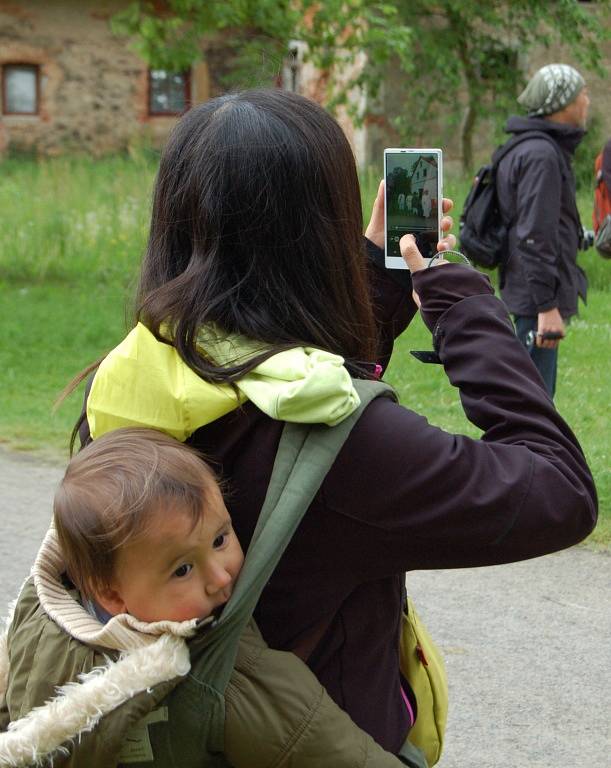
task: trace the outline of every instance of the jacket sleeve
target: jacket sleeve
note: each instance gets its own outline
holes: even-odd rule
[[[307,666],[293,654],[269,649],[261,642],[246,657],[241,653],[225,693],[226,713],[225,728],[226,756],[234,768],[370,768],[401,768],[404,764],[395,756],[385,751],[367,734],[355,725],[348,715],[335,704]]]
[[[413,280],[422,302],[422,313],[451,383],[458,388],[466,417],[484,432],[480,439],[449,433],[429,424],[422,416],[382,397],[372,403],[354,428],[321,489],[327,511],[342,517],[341,543],[329,536],[329,551],[319,552],[321,563],[341,544],[342,567],[351,568],[364,579],[386,576],[406,570],[491,565],[542,555],[575,544],[591,531],[597,518],[597,499],[593,480],[577,440],[553,406],[525,349],[516,338],[504,304],[494,296],[489,280],[477,271],[453,264],[416,273]],[[420,376],[430,375],[421,365]]]
[[[395,339],[405,330],[413,318],[417,310],[412,294],[412,282],[410,272],[406,270],[386,269],[384,259],[384,250],[365,238],[365,245],[368,259],[370,287],[374,312],[378,333],[378,357],[377,361],[385,371],[392,354]]]
[[[535,139],[528,143],[528,151],[517,153],[515,160],[516,205],[514,234],[515,240],[512,245],[512,258],[517,256],[522,267],[530,293],[539,313],[557,307],[556,296],[559,284],[558,263],[559,244],[558,240],[561,203],[562,176],[557,151],[545,140]]]

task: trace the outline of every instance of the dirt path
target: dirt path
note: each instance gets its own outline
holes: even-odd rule
[[[445,653],[451,689],[451,703],[446,749],[439,768],[561,768],[610,768],[611,756],[611,555],[581,547],[523,563],[491,568],[411,573],[407,585],[424,620]],[[61,475],[61,468],[0,449],[0,508],[2,531],[0,542],[0,604],[3,608],[16,594],[50,520],[52,493]]]

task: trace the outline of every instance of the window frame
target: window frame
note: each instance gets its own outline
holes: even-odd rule
[[[149,117],[173,117],[180,116],[191,107],[191,70],[189,69],[182,72],[174,72],[160,68],[153,68],[149,67],[147,70],[147,113]],[[151,110],[152,94],[152,78],[151,74],[153,70],[156,71],[162,71],[171,74],[179,74],[184,76],[184,88],[185,108],[179,111],[162,111],[160,112]]]
[[[41,77],[41,69],[40,64],[28,62],[8,61],[1,64],[2,114],[5,116],[25,116],[34,117],[40,115],[40,105],[41,89],[40,85]],[[7,70],[12,68],[20,68],[34,71],[35,75],[35,111],[30,112],[12,111],[8,109],[7,82]]]

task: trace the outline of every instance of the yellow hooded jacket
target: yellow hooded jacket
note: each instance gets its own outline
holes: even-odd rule
[[[209,383],[200,378],[181,358],[174,346],[160,341],[140,322],[102,362],[94,378],[87,404],[87,416],[91,434],[94,439],[111,430],[129,426],[141,426],[160,430],[184,442],[193,432],[232,411],[248,399],[272,418],[288,422],[338,424],[357,408],[360,401],[342,357],[311,347],[299,347],[273,355],[237,382],[238,396],[232,386]],[[208,327],[200,333],[199,344],[218,365],[242,362],[262,350],[261,344],[236,335],[225,335],[213,327]]]

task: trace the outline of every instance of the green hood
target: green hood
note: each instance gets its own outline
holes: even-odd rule
[[[111,430],[128,426],[140,426],[158,429],[182,441],[186,440],[195,430],[220,418],[248,400],[272,418],[287,422],[338,424],[358,407],[360,401],[342,357],[315,348],[299,347],[276,354],[259,365],[237,383],[238,395],[231,386],[207,383],[191,370],[180,357],[175,347],[157,340],[145,326],[139,323],[116,348],[107,355],[96,373],[87,402],[87,416],[91,434],[94,439]],[[210,326],[200,334],[199,342],[207,355],[220,365],[240,363],[261,351],[261,344],[235,335],[227,336]]]

